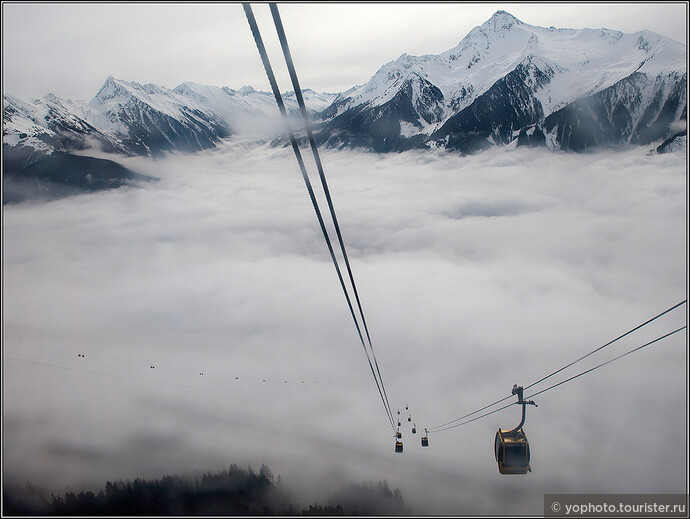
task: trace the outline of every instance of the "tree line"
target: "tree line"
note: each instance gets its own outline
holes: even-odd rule
[[[228,515],[256,516],[335,515],[397,515],[406,512],[403,500],[398,488],[392,491],[385,480],[377,483],[350,483],[334,493],[325,505],[317,503],[302,506],[294,505],[280,477],[276,479],[269,468],[263,464],[257,473],[250,466],[244,469],[232,464],[229,469],[214,473],[207,472],[196,476],[167,475],[159,479],[147,480],[142,479],[110,481],[99,491],[69,491],[63,495],[50,493],[28,482],[24,486],[7,483],[3,485],[3,516],[39,515],[74,516],[134,516],[201,515],[209,516]]]

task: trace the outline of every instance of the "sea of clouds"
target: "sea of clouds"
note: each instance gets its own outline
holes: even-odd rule
[[[525,428],[532,447],[532,474],[509,477],[498,474],[492,451],[494,431],[519,423],[519,409],[515,406],[467,425],[430,435],[429,449],[420,448],[420,434],[510,394],[513,383],[528,385],[687,298],[687,174],[685,153],[650,155],[642,148],[584,154],[554,153],[542,150],[496,150],[466,157],[442,152],[370,153],[322,150],[322,159],[392,412],[400,408],[405,453],[394,454],[392,431],[291,149],[231,141],[212,151],[157,160],[127,159],[123,165],[160,178],[159,182],[48,202],[6,206],[3,211],[3,430],[5,480],[43,484],[55,491],[102,487],[107,480],[224,469],[232,463],[270,466],[303,502],[322,501],[343,482],[388,480],[415,513],[486,514],[542,514],[544,493],[684,493],[687,474],[687,331],[682,332],[535,398],[540,407],[528,409]],[[687,324],[685,305],[533,389],[538,390]],[[315,170],[310,173],[325,216],[328,212]],[[406,404],[418,434],[410,434]]]

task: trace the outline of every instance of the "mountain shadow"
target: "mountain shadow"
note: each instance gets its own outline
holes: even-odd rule
[[[76,155],[56,151],[49,155],[45,156],[20,168],[15,167],[11,164],[3,164],[3,204],[17,203],[29,200],[51,200],[79,194],[117,188],[137,182],[148,182],[158,180],[157,178],[136,173],[111,160]]]

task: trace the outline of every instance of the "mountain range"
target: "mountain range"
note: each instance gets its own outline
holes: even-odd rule
[[[526,24],[504,11],[498,11],[484,24],[475,28],[455,47],[441,54],[416,57],[405,54],[380,68],[367,83],[340,94],[325,112],[321,140],[333,146],[354,143],[361,144],[377,151],[392,151],[428,146],[470,152],[497,145],[520,144],[544,145],[552,149],[582,150],[593,147],[626,144],[647,144],[668,137],[686,122],[686,46],[648,31],[626,34],[606,29],[562,29],[538,27]]]
[[[343,148],[362,148],[378,152],[438,148],[469,154],[496,146],[541,146],[553,150],[583,151],[599,147],[630,145],[652,145],[662,151],[678,149],[678,142],[684,144],[687,115],[686,45],[646,30],[629,34],[607,29],[561,29],[528,25],[505,11],[497,11],[487,22],[471,30],[456,47],[437,55],[413,56],[405,54],[381,67],[368,82],[338,94],[303,91],[320,146]],[[157,85],[129,82],[109,77],[90,102],[63,100],[51,94],[39,99],[3,94],[3,179],[6,186],[34,162],[55,151],[65,153],[94,149],[114,154],[156,156],[172,151],[193,152],[214,147],[222,140],[237,134],[257,135],[257,139],[279,139],[284,132],[273,95],[247,86],[238,90],[186,82],[171,90]],[[288,111],[296,117],[299,112],[293,91],[283,94]]]

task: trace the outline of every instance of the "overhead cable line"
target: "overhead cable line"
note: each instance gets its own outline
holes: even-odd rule
[[[529,399],[535,396],[546,392],[557,387],[580,377],[595,370],[660,341],[673,335],[687,328],[687,326],[683,326],[677,329],[635,348],[580,373],[528,396],[524,399]],[[427,432],[440,432],[461,426],[498,412],[511,406],[517,404],[517,402],[512,402],[504,406],[489,412],[465,421],[445,427],[440,426],[431,430]]]
[[[613,358],[607,361],[587,370],[562,381],[530,395],[525,398],[530,398],[543,393],[568,382],[588,373],[622,358],[630,354],[640,350],[650,345],[662,340],[687,328],[687,326],[683,326],[675,330],[635,348]]]
[[[546,376],[529,385],[524,387],[525,390],[536,385],[545,380],[575,364],[615,342],[636,331],[673,310],[686,303],[687,300],[680,302],[650,319],[603,345],[572,362]]]
[[[158,370],[174,371],[187,374],[198,373],[199,376],[215,376],[227,379],[231,379],[244,382],[248,381],[255,382],[260,380],[264,383],[273,384],[277,383],[286,384],[305,383],[304,377],[298,377],[297,379],[282,377],[248,376],[238,372],[232,374],[215,371],[211,371],[201,368],[197,370],[192,369],[175,367],[157,362],[158,361],[145,362],[95,353],[82,348],[78,349],[73,349],[50,345],[33,341],[21,339],[12,339],[11,342],[22,342],[39,348],[75,354],[79,357],[92,359],[93,358],[139,366],[147,366],[156,368]],[[307,380],[307,384],[319,383],[319,380]],[[6,357],[16,360],[23,360],[10,357]]]
[[[370,335],[348,257],[330,193],[315,139],[312,130],[309,117],[288,44],[286,36],[280,16],[277,4],[271,2],[269,5],[289,73],[300,110],[304,120],[306,130],[323,189],[328,205],[348,274],[370,349],[386,402],[389,414],[392,418],[392,412],[373,347]]]
[[[70,367],[39,361],[19,358],[7,355],[3,355],[3,359],[58,369],[67,371],[100,376],[124,380],[142,382],[152,384],[176,387],[190,389],[195,389],[219,391],[235,393],[256,394],[287,394],[312,393],[324,390],[308,389],[304,389],[300,386],[291,385],[294,387],[300,387],[300,389],[293,389],[286,391],[284,387],[280,390],[266,389],[268,390],[255,390],[241,389],[213,386],[203,386],[170,382],[152,379],[123,375]]]
[[[524,388],[527,389],[536,385],[579,362],[610,345],[638,330],[686,303],[688,300],[683,300],[653,317],[643,323],[638,325],[612,340],[564,366],[548,375],[543,377]],[[471,416],[487,409],[512,397],[514,395],[510,394],[505,397],[465,415],[435,427],[429,429],[430,432],[434,431],[438,432],[438,430],[452,424],[460,421]],[[498,410],[506,408],[504,407]]]
[[[435,433],[440,432],[458,427],[498,412],[516,404],[512,402],[501,407],[481,415],[459,423],[445,427],[440,426],[435,428],[426,430],[428,434],[429,433]],[[510,397],[515,396],[511,394]]]
[[[306,186],[332,260],[334,265],[361,342],[374,378],[391,427],[395,430],[393,418],[390,408],[372,363],[371,357],[366,347],[359,324],[356,317],[349,294],[346,288],[340,268],[334,253],[330,238],[327,231],[308,175],[302,157],[296,138],[290,127],[288,114],[281,95],[257,24],[251,6],[247,3],[243,3],[243,7],[266,72],[280,112],[285,120],[290,141]]]
[[[515,396],[511,394],[503,398],[467,414],[455,419],[435,427],[428,429],[429,432],[437,432],[440,430],[446,430],[444,429],[440,429],[449,425],[464,419],[489,408],[510,398]],[[498,411],[503,409],[508,406],[506,406],[476,418],[480,418],[487,415]]]

